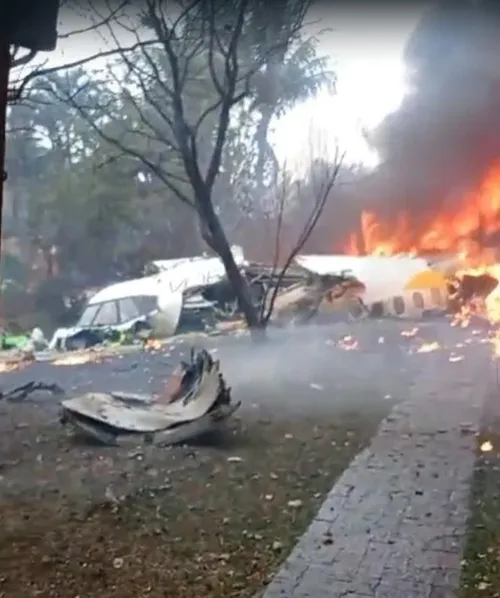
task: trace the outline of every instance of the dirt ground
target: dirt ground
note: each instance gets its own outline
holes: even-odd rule
[[[103,598],[221,596],[252,596],[292,547],[297,536],[304,530],[333,481],[371,436],[383,412],[378,409],[365,418],[345,414],[334,422],[322,422],[316,418],[273,421],[257,418],[235,421],[226,433],[212,440],[212,446],[186,447],[150,452],[79,446],[68,438],[59,439],[41,427],[39,442],[31,447],[27,429],[16,430],[16,445],[25,447],[20,461],[31,462],[30,489],[17,493],[23,482],[15,473],[16,454],[10,449],[2,465],[3,482],[10,490],[0,504],[0,596],[39,596],[43,598],[98,595]]]
[[[91,445],[64,433],[57,420],[58,406],[56,399],[41,397],[19,403],[0,401],[0,597],[81,598],[123,598],[252,597],[263,586],[290,551],[299,535],[303,532],[335,480],[372,437],[380,421],[411,382],[411,368],[415,358],[408,356],[408,345],[415,339],[401,338],[401,329],[390,325],[381,343],[380,328],[360,336],[356,351],[337,348],[345,333],[329,331],[266,348],[255,354],[242,347],[217,347],[226,374],[243,406],[224,431],[193,447],[121,449]],[[73,393],[94,388],[143,392],[163,383],[167,375],[166,360],[175,363],[183,351],[167,347],[162,355],[127,356],[109,363],[69,367],[38,364],[28,371],[5,375],[0,379],[4,388],[33,378],[56,383]]]

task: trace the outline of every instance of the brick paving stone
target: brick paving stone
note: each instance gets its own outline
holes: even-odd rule
[[[338,480],[313,521],[276,577],[266,589],[262,598],[450,598],[455,595],[459,584],[460,564],[467,519],[470,481],[475,461],[475,434],[479,428],[482,412],[494,375],[486,345],[470,347],[463,362],[450,363],[445,352],[436,358],[431,355],[414,355],[415,360],[421,359],[420,368],[416,367],[406,400],[398,405],[382,424],[370,447],[361,452]]]

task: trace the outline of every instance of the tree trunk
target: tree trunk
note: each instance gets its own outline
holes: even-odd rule
[[[250,289],[248,284],[242,275],[236,263],[229,244],[219,219],[214,210],[210,199],[204,191],[203,195],[197,193],[198,212],[202,221],[202,229],[206,229],[210,238],[206,241],[220,257],[225,269],[229,282],[238,301],[239,307],[244,316],[252,336],[253,340],[262,340],[265,336],[264,331],[264,327],[259,317],[259,313],[252,300]]]

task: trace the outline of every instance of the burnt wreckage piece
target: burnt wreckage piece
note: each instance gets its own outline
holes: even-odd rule
[[[61,423],[79,433],[98,441],[111,445],[140,444],[166,445],[183,443],[211,431],[222,423],[237,410],[242,402],[232,402],[231,391],[219,369],[221,364],[212,358],[206,350],[196,352],[192,349],[190,362],[181,362],[167,381],[163,395],[157,399],[149,395],[135,395],[120,392],[106,393],[90,393],[62,401]]]

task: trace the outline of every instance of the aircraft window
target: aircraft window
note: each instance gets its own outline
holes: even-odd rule
[[[133,299],[138,308],[140,315],[147,315],[154,311],[158,309],[157,298],[156,296],[138,296]]]
[[[371,316],[376,318],[381,317],[384,315],[384,306],[383,304],[380,300],[379,302],[373,303],[370,310],[370,314]]]
[[[114,301],[110,301],[102,304],[100,309],[95,318],[92,325],[99,326],[112,326],[118,324],[118,318],[117,303]]]
[[[423,309],[425,305],[424,303],[424,299],[422,293],[418,292],[415,292],[412,294],[413,306],[419,309]]]
[[[435,305],[442,306],[444,302],[443,299],[440,289],[436,288],[432,288],[430,289],[431,297],[432,301]]]
[[[393,298],[393,307],[396,315],[402,315],[405,311],[405,304],[404,299],[400,296],[398,296]]]
[[[122,323],[128,322],[137,318],[141,315],[138,308],[136,304],[132,298],[126,298],[119,301],[120,319]]]
[[[100,307],[100,304],[94,304],[90,305],[85,309],[77,323],[77,326],[82,327],[86,327],[90,326],[97,312]]]
[[[363,313],[364,312],[362,304],[357,302],[354,302],[350,305],[349,312],[354,318],[359,318]]]

